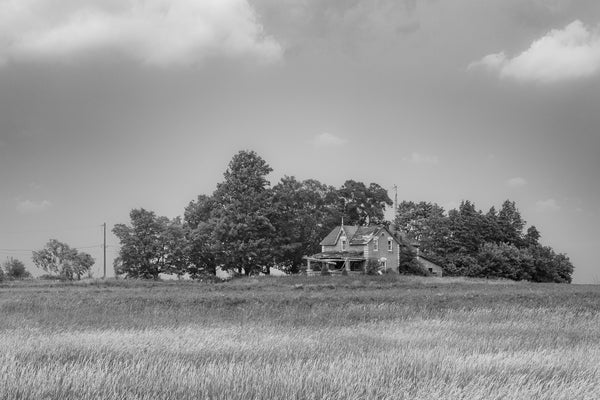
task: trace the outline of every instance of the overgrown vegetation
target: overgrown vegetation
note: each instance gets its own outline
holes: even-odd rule
[[[248,278],[213,284],[179,281],[107,280],[71,282],[14,281],[0,285],[0,398],[123,399],[239,399],[258,398],[281,399],[450,399],[594,399],[599,397],[600,363],[600,289],[596,286],[543,284],[464,278],[427,278],[389,275],[379,276]]]

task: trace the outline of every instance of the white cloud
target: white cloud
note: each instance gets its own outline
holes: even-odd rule
[[[35,59],[68,60],[93,52],[107,51],[108,56],[117,53],[151,65],[191,64],[212,56],[251,56],[266,62],[275,61],[281,57],[282,49],[279,43],[265,34],[252,8],[246,0],[93,0],[66,0],[58,4],[44,0],[0,0],[0,61],[19,61]]]
[[[539,212],[554,212],[560,210],[561,208],[557,201],[555,199],[551,198],[550,199],[537,201],[535,205],[535,209]]]
[[[515,177],[508,180],[507,181],[507,185],[514,188],[526,186],[527,185],[527,181],[524,178],[520,177]]]
[[[533,42],[529,48],[517,56],[510,58],[503,52],[488,55],[469,65],[468,70],[482,68],[498,73],[500,77],[514,79],[520,81],[530,81],[542,83],[552,83],[592,76],[600,72],[600,28],[587,27],[581,21],[576,20],[561,30],[557,29],[551,31],[541,38]]]
[[[415,164],[422,165],[437,165],[439,162],[438,156],[421,154],[417,152],[413,152],[410,157],[406,158],[407,157],[403,158],[403,161]]]
[[[313,144],[317,147],[337,147],[345,144],[347,141],[344,139],[326,132],[316,136],[313,140]]]
[[[30,214],[42,212],[49,208],[52,204],[46,200],[39,201],[25,200],[18,200],[16,208],[19,213],[26,214]]]

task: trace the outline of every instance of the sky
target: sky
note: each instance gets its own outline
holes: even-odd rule
[[[95,257],[94,276],[103,276],[103,223],[107,224],[107,272],[112,275],[112,261],[120,244],[110,231],[116,223],[128,223],[131,209],[143,207],[170,218],[182,215],[186,205],[200,194],[211,194],[234,154],[245,149],[256,151],[274,170],[269,178],[274,185],[284,175],[316,180],[339,187],[346,179],[379,183],[393,197],[396,184],[399,200],[430,201],[449,209],[468,199],[484,212],[508,199],[515,201],[524,219],[542,233],[541,243],[569,256],[575,267],[574,282],[600,284],[600,269],[596,254],[600,239],[600,187],[596,174],[600,169],[600,2],[593,0],[202,0],[0,0],[0,260],[17,257],[37,276],[30,255],[53,237]]]

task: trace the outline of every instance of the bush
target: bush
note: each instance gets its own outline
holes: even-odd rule
[[[10,279],[21,279],[30,278],[31,274],[26,270],[25,265],[21,260],[15,259],[11,258],[11,259],[5,262],[4,265],[5,274],[5,278]]]
[[[380,268],[380,262],[374,259],[368,259],[366,265],[366,271],[367,275],[377,275]]]

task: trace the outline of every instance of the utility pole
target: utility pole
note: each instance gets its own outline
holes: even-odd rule
[[[394,219],[396,215],[397,214],[398,204],[398,189],[397,185],[394,185],[395,194],[394,203]]]
[[[104,237],[103,244],[103,279],[106,279],[106,223],[104,223],[103,226],[103,239]]]

